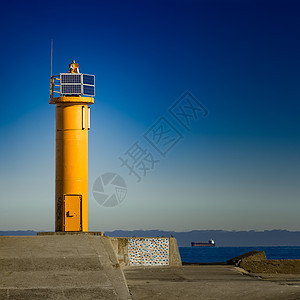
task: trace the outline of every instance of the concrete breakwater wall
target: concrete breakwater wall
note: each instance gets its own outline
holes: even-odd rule
[[[124,274],[120,267],[113,249],[109,238],[93,234],[42,234],[38,236],[30,236],[24,237],[20,236],[10,237],[11,236],[0,237],[0,299],[120,299],[131,299]]]
[[[300,260],[291,259],[273,260],[268,260],[266,256],[264,251],[252,251],[245,254],[238,256],[227,261],[228,264],[233,264],[244,269],[245,270],[250,273],[273,274],[300,274]]]
[[[182,266],[177,240],[173,237],[113,237],[105,236],[105,232],[38,232],[37,236],[68,236],[72,235],[74,236],[79,235],[98,236],[109,240],[112,246],[112,248],[121,267],[128,266]]]

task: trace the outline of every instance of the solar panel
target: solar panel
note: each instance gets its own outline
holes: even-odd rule
[[[68,73],[66,74],[61,74],[61,84],[68,83],[81,83],[81,74],[76,74]]]
[[[60,93],[63,95],[79,95],[94,96],[95,94],[95,76],[93,75],[84,74],[78,73],[79,74],[69,73],[61,73],[60,76]]]
[[[94,85],[95,85],[95,77],[96,76],[92,75],[83,74],[83,84]]]
[[[94,96],[95,94],[95,87],[93,86],[87,85],[83,85],[83,94],[85,95]]]
[[[76,84],[76,85],[74,84],[70,85],[64,84],[66,85],[61,85],[61,93],[64,94],[81,94],[81,84]]]

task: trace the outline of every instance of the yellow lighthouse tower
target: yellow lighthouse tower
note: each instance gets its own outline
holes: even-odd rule
[[[90,105],[94,103],[95,87],[95,76],[91,75],[79,73],[79,65],[73,61],[69,66],[68,73],[62,73],[51,77],[50,90],[50,104],[55,104],[55,158],[56,162],[55,173],[55,231],[88,231],[88,131],[90,128]]]

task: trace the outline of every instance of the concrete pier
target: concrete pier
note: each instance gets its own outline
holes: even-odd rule
[[[125,263],[124,259],[128,253],[128,238],[109,238],[100,233],[84,234],[53,234],[34,236],[9,236],[0,236],[0,299],[129,299],[220,299],[224,300],[249,299],[291,300],[300,299],[300,274],[251,274],[233,265],[181,265],[176,257],[175,240],[169,240],[170,257],[175,256],[169,260],[170,264],[162,266],[135,266]]]
[[[190,266],[158,268],[133,268],[125,267],[124,272],[130,292],[133,300],[152,299],[177,299],[224,300],[254,300],[258,299],[271,300],[293,300],[300,299],[300,275],[278,275],[268,276],[250,275],[242,270],[230,265],[188,265]]]

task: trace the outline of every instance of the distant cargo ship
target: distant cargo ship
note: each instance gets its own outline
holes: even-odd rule
[[[215,241],[213,239],[209,240],[207,243],[199,242],[191,242],[191,246],[194,247],[201,247],[205,246],[203,247],[208,246],[208,247],[212,246],[215,246]]]

